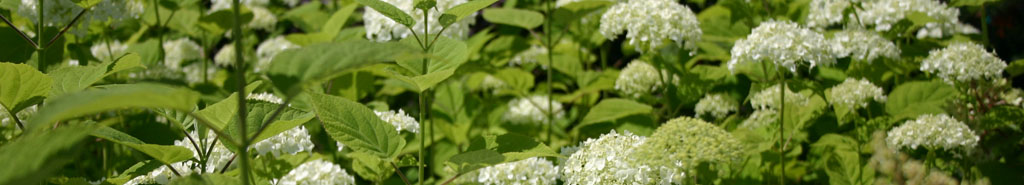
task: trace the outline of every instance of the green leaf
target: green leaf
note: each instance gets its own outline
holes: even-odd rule
[[[214,12],[208,12],[208,14],[200,17],[198,26],[210,32],[210,35],[218,35],[222,34],[227,31],[232,29],[234,24],[234,15],[232,9],[227,9]],[[253,13],[247,8],[243,7],[241,11],[241,22],[246,23],[250,22],[253,18]]]
[[[653,109],[651,106],[626,99],[614,98],[610,98],[601,101],[586,114],[578,127],[582,127],[588,125],[602,122],[611,121],[631,115],[638,114],[649,114]]]
[[[52,81],[50,77],[40,72],[31,66],[24,64],[0,63],[0,92],[0,103],[9,113],[13,114],[19,112],[23,109],[40,102],[46,97],[51,87]]]
[[[315,84],[319,82],[328,80],[354,69],[371,64],[386,61],[390,61],[418,51],[403,44],[395,43],[381,43],[362,40],[355,40],[341,43],[329,43],[317,44],[302,48],[283,51],[273,58],[268,74],[275,87],[285,92],[296,93],[299,87],[309,84]]]
[[[64,94],[81,91],[90,86],[100,81],[105,77],[118,72],[138,68],[145,68],[140,62],[141,59],[139,55],[132,53],[120,58],[108,65],[80,66],[71,66],[62,68],[52,71],[48,74],[53,78],[53,84],[49,92],[49,97],[56,97]]]
[[[527,93],[530,89],[534,87],[535,83],[534,76],[530,73],[522,70],[518,68],[507,68],[499,71],[495,74],[495,77],[501,80],[511,89],[515,92],[520,93]]]
[[[501,135],[487,135],[475,138],[470,143],[470,145],[467,150],[491,150],[499,153],[504,156],[504,160],[500,162],[507,162],[516,161],[533,157],[559,157],[560,155],[553,149],[544,144],[537,141],[533,138],[526,136],[513,133],[509,133]]]
[[[55,98],[47,101],[45,105],[40,108],[39,112],[30,119],[27,127],[42,127],[61,120],[112,110],[131,108],[168,108],[185,111],[191,111],[198,101],[200,94],[187,89],[155,84],[131,84],[129,85],[115,85],[103,86],[97,89],[92,89]]]
[[[351,4],[343,7],[331,15],[330,19],[328,19],[324,26],[319,32],[307,34],[297,33],[286,36],[288,40],[303,46],[313,44],[329,42],[335,38],[341,30],[357,6],[357,4]]]
[[[191,150],[183,147],[177,146],[147,144],[132,136],[109,127],[102,127],[92,132],[91,135],[119,144],[124,145],[137,150],[150,156],[164,164],[169,164],[193,158],[193,154]]]
[[[96,5],[103,1],[104,0],[72,0],[75,4],[82,8],[87,9],[91,8]],[[57,2],[53,2],[51,3],[55,3]]]
[[[286,106],[275,120],[269,123],[266,129],[255,138],[252,143],[258,142],[276,135],[280,133],[296,127],[314,118],[313,114],[300,111],[296,109]],[[253,137],[262,125],[281,105],[262,101],[247,101],[247,107],[248,111],[246,121],[249,135],[244,138],[249,138]],[[239,134],[237,125],[238,118],[231,113],[233,119],[226,125],[231,125],[223,128],[227,134],[234,136]]]
[[[210,124],[217,130],[222,130],[230,123],[234,121],[232,119],[237,118],[238,102],[237,93],[234,93],[212,105],[210,105],[201,110],[198,111],[194,114],[198,117],[202,118]],[[259,80],[246,86],[245,93],[249,93],[254,89],[262,84]]]
[[[909,118],[913,118],[923,114],[932,114],[945,113],[943,108],[949,100],[957,94],[956,90],[952,86],[940,81],[932,81],[930,82],[918,81],[905,83],[893,89],[888,98],[885,109],[887,113],[895,119]]]
[[[1011,77],[1015,77],[1024,74],[1024,59],[1019,59],[1014,61],[1013,61],[1006,67],[1006,71],[1010,74]]]
[[[200,175],[196,174],[191,175],[181,178],[176,179],[169,184],[173,185],[234,185],[243,184],[239,180],[239,178],[232,177],[218,173],[205,173]]]
[[[60,170],[63,165],[69,163],[73,158],[65,156],[73,156],[74,154],[71,149],[77,146],[80,141],[88,136],[96,127],[91,125],[65,125],[52,130],[39,130],[26,133],[17,139],[3,145],[0,149],[0,158],[5,162],[0,162],[0,169],[4,169],[4,173],[0,173],[0,184],[39,184],[41,180]],[[57,156],[58,152],[62,156]]]
[[[526,29],[533,29],[543,24],[544,20],[544,15],[535,11],[519,9],[501,8],[489,8],[483,11],[483,16],[485,20],[493,23],[510,25]]]
[[[398,23],[404,25],[408,27],[412,27],[416,22],[412,17],[405,12],[400,9],[389,3],[378,0],[355,0],[359,3],[367,6]]]
[[[440,17],[439,20],[442,26],[442,27],[446,27],[465,18],[466,17],[473,14],[481,9],[485,8],[498,1],[496,0],[474,0],[456,6],[446,10]]]
[[[323,124],[328,134],[337,141],[341,142],[347,147],[362,152],[384,158],[394,158],[399,154],[399,150],[406,144],[404,138],[399,135],[394,126],[382,120],[374,114],[372,110],[361,104],[344,98],[316,93],[312,93],[311,97],[313,109],[318,118]]]
[[[19,63],[26,63],[35,52],[35,48],[20,36],[15,28],[7,27],[0,27],[0,43],[5,43],[0,46],[0,61]],[[9,1],[16,3],[13,8],[7,10],[17,10],[20,3],[20,1],[13,0],[4,1],[5,5]]]
[[[505,161],[505,157],[501,154],[497,152],[492,150],[482,149],[463,153],[452,156],[448,161],[450,165],[456,166],[456,171],[461,174],[462,173],[466,173],[471,171],[489,166],[495,165],[501,163]]]
[[[416,76],[407,76],[396,71],[390,71],[391,75],[402,82],[404,82],[406,87],[417,92],[422,92],[435,86],[452,76],[457,69],[468,60],[468,51],[467,46],[463,42],[443,36],[440,36],[430,52],[430,57],[426,69],[426,73],[424,73],[424,60],[416,58],[398,60],[396,64],[411,72]],[[417,45],[415,39],[411,38],[405,38],[401,42],[411,47]],[[434,35],[427,35],[429,37]]]
[[[306,33],[313,33],[321,31],[323,26],[331,15],[321,10],[327,8],[321,8],[324,3],[306,3],[296,7],[292,8],[279,18],[282,20],[287,20]]]
[[[115,73],[123,71],[128,70],[139,68],[145,69],[146,67],[142,64],[142,60],[141,56],[135,53],[129,53],[119,58],[112,64],[107,66],[109,69],[104,76],[108,76]]]

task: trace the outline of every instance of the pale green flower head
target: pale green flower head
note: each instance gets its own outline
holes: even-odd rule
[[[562,165],[560,170],[565,184],[570,185],[620,184],[633,184],[642,185],[679,183],[684,175],[683,172],[673,171],[668,168],[653,168],[641,160],[647,160],[637,156],[638,147],[646,141],[646,137],[634,135],[628,132],[621,134],[613,132],[605,134],[596,139],[592,138],[582,142],[576,151],[571,154]]]
[[[252,11],[253,17],[251,21],[246,25],[249,28],[260,30],[269,31],[273,31],[276,26],[278,20],[276,16],[271,11],[264,7],[258,6],[247,6]]]
[[[716,119],[720,119],[726,117],[730,112],[734,112],[738,111],[739,106],[737,102],[733,99],[729,98],[724,94],[709,94],[703,98],[696,104],[694,109],[696,113],[696,118],[701,118],[701,115],[709,115]]]
[[[740,128],[755,129],[760,128],[777,123],[778,119],[778,111],[774,109],[758,109],[760,110],[755,110],[752,114],[739,125]]]
[[[551,185],[555,184],[559,174],[558,167],[554,166],[551,162],[539,157],[533,157],[518,161],[504,163],[480,169],[475,173],[475,178],[469,180],[475,180],[475,183],[486,185]]]
[[[339,165],[319,159],[307,162],[306,162],[293,169],[290,171],[280,179],[271,180],[271,184],[278,185],[294,185],[321,184],[344,185],[354,185],[355,181],[354,177],[348,174],[345,169],[342,169]]]
[[[722,164],[731,162],[740,158],[743,145],[729,133],[717,126],[699,119],[687,117],[679,117],[665,123],[656,130],[638,150],[638,156],[652,166],[667,165],[672,168],[676,168],[680,171],[692,171],[698,165],[703,162]]]
[[[511,66],[517,66],[515,65],[521,66],[531,64],[538,64],[544,69],[546,69],[548,64],[539,62],[538,57],[542,57],[546,56],[549,52],[547,48],[537,45],[531,45],[528,49],[518,53],[514,55],[512,59],[509,60],[508,65]]]
[[[920,115],[916,120],[910,120],[899,126],[894,128],[889,131],[886,140],[890,147],[916,149],[920,146],[930,150],[936,150],[940,149],[949,150],[956,150],[958,149],[969,150],[978,145],[979,138],[967,125],[945,114],[932,115]]]
[[[728,62],[728,66],[729,70],[735,72],[737,65],[747,63],[770,62],[776,66],[787,69],[795,73],[798,66],[807,65],[812,68],[818,65],[833,65],[836,61],[832,52],[831,46],[822,34],[801,27],[795,23],[787,21],[767,21],[762,23],[751,31],[753,32],[744,39],[737,40],[731,50],[732,58]]]
[[[928,57],[923,60],[920,69],[921,71],[931,73],[938,76],[948,83],[959,82],[969,82],[975,80],[981,80],[996,79],[1001,77],[1003,71],[1007,66],[1006,62],[984,49],[984,47],[978,44],[967,42],[955,42],[942,49],[931,51]]]
[[[830,41],[833,51],[838,58],[850,57],[857,60],[871,62],[880,57],[892,59],[898,59],[900,55],[900,49],[891,41],[884,38],[876,32],[860,29],[847,29],[834,34]]]
[[[602,16],[599,31],[605,38],[614,39],[625,30],[628,43],[635,46],[637,51],[642,53],[656,50],[665,40],[670,40],[683,47],[692,51],[691,54],[695,53],[697,47],[696,42],[700,41],[702,32],[695,14],[686,6],[671,0],[634,0],[620,3],[611,6]]]
[[[620,72],[618,77],[615,82],[614,89],[619,91],[633,98],[638,98],[652,93],[664,86],[663,81],[660,77],[665,76],[665,81],[669,81],[674,84],[678,84],[680,78],[676,75],[669,76],[670,73],[666,70],[661,70],[662,74],[653,66],[644,61],[639,60],[635,60],[631,62]]]
[[[866,79],[859,80],[851,78],[847,78],[844,82],[832,88],[830,92],[830,102],[831,104],[852,109],[867,107],[870,100],[873,100],[877,102],[885,102],[887,99],[882,88],[876,86]]]

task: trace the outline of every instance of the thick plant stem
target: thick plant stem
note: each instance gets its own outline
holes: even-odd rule
[[[778,102],[780,106],[779,115],[779,153],[780,151],[779,157],[781,172],[779,180],[780,184],[785,185],[785,157],[784,136],[784,121],[785,109],[786,101],[785,103],[786,83],[785,78],[783,74],[778,72],[780,79],[780,88],[779,86],[780,92],[780,101]]]
[[[240,7],[239,0],[233,0],[233,20],[234,25],[233,30],[234,35],[235,59],[235,74],[237,87],[238,109],[238,126],[240,133],[240,147],[238,157],[240,157],[241,172],[241,176],[243,184],[246,185],[250,184],[250,164],[248,152],[249,140],[245,138],[248,136],[248,132],[246,123],[247,113],[245,97],[246,97],[245,90],[245,63],[242,52],[243,48],[242,39],[244,35],[241,28]]]
[[[552,24],[553,18],[552,14],[553,10],[551,6],[552,2],[546,2],[547,10],[547,19],[545,28],[547,29],[544,32],[547,39],[546,45],[547,49],[548,66],[546,70],[546,80],[548,85],[547,92],[548,97],[547,100],[547,110],[545,111],[547,114],[547,129],[545,130],[548,145],[552,144],[552,138],[551,134],[553,129],[553,120],[554,116],[553,103],[553,71],[552,73],[553,65],[553,47],[552,32],[553,28],[551,28]]]
[[[44,4],[45,0],[39,0],[37,3],[37,33],[36,31],[37,42],[35,43],[39,44],[43,43],[44,32],[44,25],[45,27],[44,18]],[[37,56],[37,65],[40,72],[46,73],[44,59],[45,57],[43,48],[38,45],[36,46]]]
[[[418,171],[419,175],[418,177],[419,183],[421,185],[425,184],[424,173],[425,175],[424,168],[425,165],[424,160],[424,154],[426,135],[424,132],[425,129],[422,125],[419,129],[420,135],[420,150],[418,151],[419,159]],[[419,96],[418,101],[420,109],[419,114],[419,120],[422,122],[426,116],[426,112],[425,95],[421,92]]]

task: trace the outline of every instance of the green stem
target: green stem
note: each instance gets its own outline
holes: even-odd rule
[[[157,0],[153,0],[153,7],[156,18],[156,25],[158,32],[157,30],[158,39],[160,46],[157,48],[159,48],[158,53],[160,63],[163,64],[164,62],[165,55],[165,51],[163,47],[164,43],[164,37],[163,37],[161,24],[160,17],[159,4]],[[237,14],[235,19],[236,23],[241,19],[237,19]],[[240,31],[235,31],[239,35],[241,35]],[[235,6],[239,5],[235,2]],[[244,84],[240,85],[244,87]],[[240,97],[245,95],[239,95]],[[235,39],[240,40],[240,36],[239,39]],[[242,102],[244,101],[239,101]]]
[[[425,176],[424,168],[425,164],[424,153],[425,143],[426,137],[425,128],[421,126],[419,131],[420,133],[420,150],[418,151],[419,159],[418,171],[419,175],[418,177],[419,183],[421,185],[425,184],[424,174]],[[419,108],[420,106],[419,116],[419,120],[425,124],[427,124],[422,120],[425,120],[426,114],[425,94],[421,92],[418,98]]]
[[[45,0],[38,0],[37,5],[37,31],[36,35],[37,39],[37,44],[42,44],[44,35],[43,32],[45,24],[44,21],[44,16],[43,12]],[[45,69],[46,67],[44,59],[45,57],[43,48],[37,45],[36,49],[37,53],[37,66],[40,71],[45,73],[46,71]]]
[[[246,97],[245,90],[245,63],[242,52],[244,47],[243,48],[242,38],[244,38],[243,30],[241,29],[240,6],[239,0],[233,0],[233,20],[234,25],[233,30],[234,35],[235,59],[235,74],[237,87],[238,109],[238,126],[240,134],[239,138],[240,142],[239,155],[240,159],[239,161],[242,169],[241,176],[243,184],[246,185],[250,184],[250,164],[248,151],[249,141],[246,137],[248,136],[247,123],[247,113],[245,97]],[[163,52],[161,42],[161,53]]]
[[[782,73],[778,73],[780,78],[779,80],[780,88],[779,86],[780,92],[780,101],[778,102],[780,106],[779,115],[779,153],[780,151],[779,159],[780,163],[781,171],[779,182],[783,185],[785,184],[785,170],[786,166],[785,161],[785,147],[783,142],[784,138],[784,123],[785,107],[786,103],[785,99],[786,89],[786,83],[784,75]]]
[[[928,152],[926,157],[925,168],[925,176],[926,176],[931,173],[931,169],[935,167],[935,160],[936,158],[935,153],[932,149],[928,149]]]
[[[547,141],[547,145],[551,145],[553,139],[551,135],[553,128],[553,110],[553,50],[554,52],[553,45],[552,35],[551,31],[553,30],[552,25],[553,20],[551,2],[546,3],[547,9],[547,19],[545,29],[544,31],[547,38],[546,46],[547,48],[548,67],[546,69],[546,80],[548,85],[547,92],[548,97],[547,100],[547,104],[548,104],[546,112],[547,112],[547,129],[545,129]]]

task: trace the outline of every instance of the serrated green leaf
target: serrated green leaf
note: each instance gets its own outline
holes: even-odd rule
[[[50,90],[52,82],[51,77],[44,74],[29,65],[24,64],[0,63],[0,93],[0,103],[7,112],[13,114],[19,112],[23,109],[40,102],[47,96]]]
[[[108,76],[112,74],[127,70],[139,68],[145,69],[146,67],[142,63],[141,56],[135,53],[129,53],[119,58],[112,64],[107,66],[109,69],[104,76]]]
[[[544,15],[538,12],[529,10],[504,8],[488,8],[483,11],[483,16],[485,20],[493,23],[509,25],[527,29],[533,29],[543,24],[544,22]]]
[[[515,92],[520,93],[525,93],[534,87],[535,83],[534,76],[530,73],[522,70],[518,68],[508,68],[498,71],[495,75],[495,77],[501,80],[511,89]]]
[[[285,92],[295,93],[299,87],[309,84],[316,84],[323,81],[328,80],[360,67],[380,62],[394,60],[398,58],[418,53],[418,50],[399,43],[381,43],[362,40],[354,40],[341,43],[329,43],[317,44],[306,47],[284,51],[275,56],[271,63],[268,74],[274,86]]]
[[[440,36],[429,54],[430,61],[426,61],[420,58],[413,58],[397,60],[397,64],[413,74],[415,76],[407,76],[395,71],[391,71],[391,76],[405,83],[406,88],[413,90],[417,92],[422,92],[437,85],[452,76],[457,69],[468,60],[468,54],[467,46],[463,42],[443,36]],[[411,48],[417,44],[415,39],[407,38],[400,41]],[[426,72],[424,74],[424,62],[429,62],[425,68]],[[434,35],[428,35],[429,38]]]
[[[412,17],[405,12],[400,9],[389,3],[378,0],[355,0],[359,3],[367,6],[384,15],[394,21],[400,24],[404,25],[408,27],[412,27],[416,22]]]
[[[302,33],[291,34],[286,37],[288,40],[296,44],[303,46],[320,43],[330,42],[337,36],[347,22],[347,21],[356,8],[358,4],[351,4],[343,7],[331,15],[330,19],[328,19],[324,26],[319,32],[306,34]]]
[[[382,158],[390,159],[395,157],[399,154],[399,150],[405,145],[406,141],[399,135],[394,126],[382,120],[374,114],[372,110],[361,104],[344,98],[316,93],[310,95],[313,109],[317,117],[323,124],[325,129],[330,136],[337,141],[343,143],[346,147]]]
[[[192,151],[184,147],[163,145],[147,144],[140,140],[132,136],[109,127],[104,126],[92,132],[91,135],[97,137],[119,144],[124,145],[137,150],[148,155],[156,160],[161,162],[164,164],[169,164],[193,158],[193,154]]]
[[[455,165],[457,173],[466,173],[471,171],[489,166],[495,165],[501,163],[505,161],[505,157],[501,154],[495,151],[486,149],[482,149],[463,153],[452,156],[448,161],[451,165]]]
[[[913,118],[923,114],[936,114],[946,112],[943,108],[949,100],[957,94],[956,90],[951,86],[943,82],[939,81],[923,82],[925,81],[917,81],[905,83],[893,89],[889,95],[887,100],[885,109],[888,114],[896,119],[909,118]]]
[[[467,150],[492,150],[501,154],[504,158],[503,162],[508,162],[521,160],[533,157],[559,157],[561,154],[556,153],[555,150],[544,144],[537,141],[533,138],[515,133],[506,133],[508,134],[496,135],[487,135],[475,138],[471,142]]]
[[[64,164],[71,162],[72,158],[55,156],[56,154],[69,155],[73,154],[70,149],[78,145],[79,141],[86,138],[96,127],[93,125],[65,125],[52,130],[37,130],[26,133],[17,139],[5,144],[0,149],[0,158],[5,162],[0,162],[0,169],[4,169],[4,173],[0,173],[0,184],[38,184],[45,178],[61,169]]]
[[[252,144],[274,136],[288,130],[296,127],[314,118],[313,114],[305,112],[286,106],[275,120],[269,123],[264,131],[257,136],[256,133],[265,121],[279,108],[280,104],[258,101],[247,101],[247,107],[248,111],[247,116],[247,127],[249,136],[245,136],[246,139],[255,137]],[[236,114],[232,114],[232,119],[226,124],[231,126],[223,127],[226,134],[232,135],[233,138],[239,134],[238,129],[236,125],[238,120]],[[233,150],[238,148],[226,143],[226,146]]]
[[[185,111],[191,111],[198,101],[199,94],[188,89],[173,87],[164,85],[148,84],[117,85],[110,85],[75,93],[69,94],[49,100],[29,121],[27,127],[42,127],[61,120],[112,110],[131,108],[167,108]]]
[[[496,0],[473,0],[456,6],[446,10],[439,19],[442,27],[446,27],[465,18],[466,17],[473,14],[481,9],[485,8],[498,1]]]
[[[586,114],[578,127],[582,127],[591,124],[609,121],[635,114],[649,114],[653,109],[651,106],[626,99],[610,98],[601,101]]]

